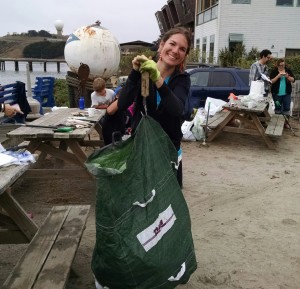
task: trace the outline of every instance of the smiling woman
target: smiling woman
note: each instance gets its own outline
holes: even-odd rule
[[[141,120],[141,116],[147,114],[155,119],[161,126],[170,138],[178,152],[178,163],[177,178],[180,185],[182,186],[182,168],[181,141],[182,137],[181,126],[186,100],[189,94],[190,82],[189,75],[184,71],[185,61],[190,49],[191,39],[190,31],[182,27],[178,27],[172,29],[165,33],[159,45],[157,63],[144,56],[138,56],[134,58],[132,62],[133,68],[124,87],[121,92],[118,103],[119,109],[124,110],[128,108],[134,101],[136,102],[135,111],[133,117],[133,130],[135,130]],[[150,76],[149,90],[149,94],[144,101],[141,92],[141,72],[148,72]]]

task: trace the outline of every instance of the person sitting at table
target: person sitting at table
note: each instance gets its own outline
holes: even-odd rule
[[[126,133],[126,130],[130,130],[132,114],[132,110],[134,110],[134,102],[131,107],[124,111],[118,108],[118,98],[121,91],[122,87],[118,87],[115,91],[116,96],[114,101],[108,106],[106,110],[106,114],[101,118],[100,123],[102,130],[102,134],[105,146],[112,143],[112,136],[115,131],[120,133],[114,136],[115,140],[117,141],[121,140],[122,136]]]
[[[23,114],[23,113],[18,105],[13,105],[2,103],[1,106],[1,112],[3,112],[5,116],[10,118],[14,116],[18,113]]]
[[[99,109],[107,109],[108,105],[112,103],[115,97],[115,92],[111,89],[107,89],[106,86],[105,80],[99,77],[93,80],[93,87],[94,91],[91,95],[91,103],[92,101],[91,107]]]

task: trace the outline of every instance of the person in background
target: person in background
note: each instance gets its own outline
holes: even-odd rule
[[[118,98],[122,87],[118,87],[115,91],[115,95],[114,100],[106,109],[106,114],[101,118],[100,122],[102,129],[102,134],[105,146],[106,145],[108,145],[112,143],[113,133],[115,132],[119,132],[119,135],[115,135],[114,140],[119,141],[121,136],[122,137],[125,133],[125,115],[124,111],[119,110],[118,107]]]
[[[181,127],[186,100],[188,96],[190,87],[190,80],[189,76],[184,70],[185,61],[190,49],[191,39],[190,31],[182,27],[177,27],[170,30],[164,34],[160,42],[157,53],[158,57],[157,63],[143,55],[135,57],[132,62],[133,68],[119,97],[118,104],[118,109],[125,110],[135,101],[135,107],[132,122],[132,129],[135,130],[143,114],[146,114],[143,104],[143,98],[141,94],[141,72],[148,71],[150,76],[149,91],[149,95],[146,99],[147,114],[156,120],[170,138],[178,152],[178,158],[179,164],[177,172],[177,181],[182,188],[182,179],[181,142],[182,136]]]
[[[291,99],[292,85],[291,83],[295,82],[295,77],[291,69],[287,68],[285,64],[285,59],[278,59],[276,67],[271,71],[270,75],[271,83],[272,81],[271,90],[272,95],[275,105],[275,113],[278,114],[282,113],[288,117],[289,117],[290,113]],[[287,124],[284,125],[287,127]]]
[[[99,77],[94,79],[93,83],[93,87],[94,91],[91,95],[91,103],[92,101],[91,107],[99,109],[105,109],[107,108],[109,104],[111,104],[114,99],[115,95],[114,91],[111,89],[107,89],[106,86],[105,80]]]
[[[264,81],[265,94],[264,95],[265,97],[268,96],[269,90],[269,83],[266,79],[262,79],[262,74],[268,76],[268,74],[267,63],[271,60],[272,54],[271,50],[265,49],[260,52],[260,59],[252,64],[250,68],[249,79],[249,86],[251,86],[251,82],[253,81],[260,80]]]

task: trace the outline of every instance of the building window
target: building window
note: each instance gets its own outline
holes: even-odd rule
[[[204,14],[202,13],[200,14],[198,14],[197,17],[197,25],[199,25],[203,23],[204,23]]]
[[[181,0],[180,3],[181,1],[181,6],[183,10],[184,15],[187,15],[189,12],[189,10],[186,4],[185,0]]]
[[[243,44],[243,34],[230,33],[229,36],[229,47],[230,51],[234,51],[236,46],[239,44]]]
[[[206,63],[206,53],[207,41],[207,37],[204,37],[202,41],[202,62],[205,63]]]
[[[251,4],[251,0],[232,0],[232,4]]]
[[[300,54],[300,49],[289,49],[287,48],[285,53],[285,57],[290,57],[299,56]]]
[[[293,6],[293,0],[277,0],[276,3],[277,6]]]
[[[196,25],[201,25],[202,23],[210,21],[217,18],[218,16],[218,5],[219,1],[217,0],[197,0],[197,10],[196,21]]]
[[[211,10],[212,12],[211,17],[212,19],[216,19],[218,15],[218,6],[214,6],[214,8],[213,6]]]
[[[217,4],[218,4],[219,1],[217,0],[197,0],[197,13],[200,13],[207,9],[208,9]]]
[[[196,39],[196,49],[199,49],[200,51],[200,39]]]
[[[216,35],[211,35],[210,38],[209,54],[209,63],[213,63],[214,50],[215,36]]]

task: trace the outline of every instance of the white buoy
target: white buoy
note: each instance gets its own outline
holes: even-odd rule
[[[108,80],[112,75],[116,74],[119,68],[120,60],[120,48],[119,43],[115,36],[107,29],[99,25],[101,23],[97,21],[94,25],[84,26],[78,29],[70,35],[66,43],[64,51],[65,59],[71,71],[77,74],[81,63],[88,65],[90,70],[89,78],[93,79],[96,77],[101,77]]]

